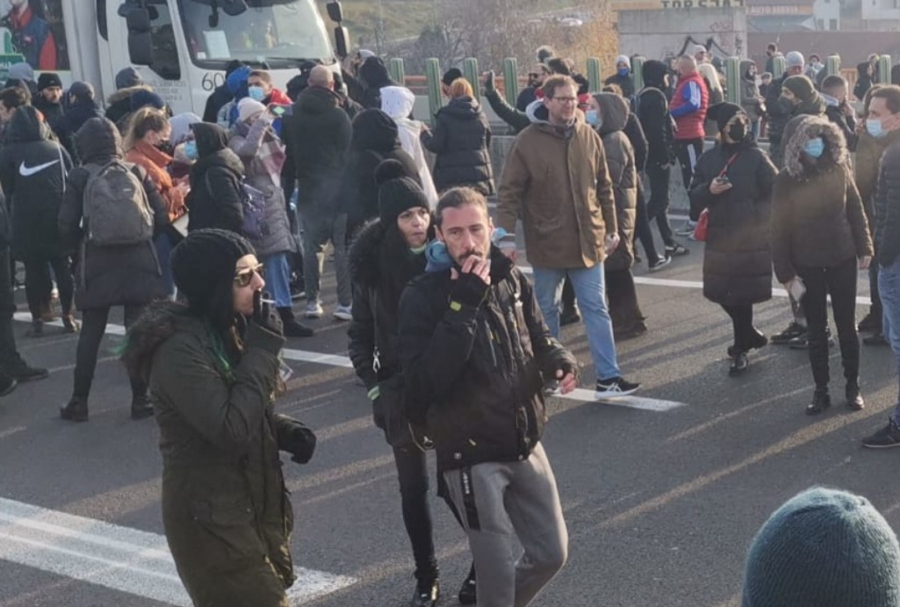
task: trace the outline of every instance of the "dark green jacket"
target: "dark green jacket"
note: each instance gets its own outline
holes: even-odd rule
[[[283,338],[250,322],[244,335],[244,349],[239,361],[231,366],[215,346],[212,331],[204,320],[186,314],[184,305],[164,304],[153,306],[129,332],[129,348],[142,349],[160,433],[160,448],[163,457],[162,512],[167,539],[182,581],[196,607],[288,607],[284,591],[295,581],[288,541],[293,527],[293,511],[284,483],[279,455],[279,440],[292,420],[274,414],[273,407]]]

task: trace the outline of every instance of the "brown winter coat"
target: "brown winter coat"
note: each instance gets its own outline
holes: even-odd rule
[[[622,96],[610,93],[601,93],[594,96],[601,108],[600,114],[602,121],[599,130],[606,155],[607,166],[612,184],[616,208],[618,233],[620,237],[619,245],[606,261],[605,266],[606,271],[618,271],[631,269],[634,261],[633,240],[635,226],[637,199],[637,174],[635,168],[634,150],[628,138],[623,131],[629,115],[628,104]]]
[[[605,260],[604,243],[606,233],[617,231],[615,204],[603,144],[594,129],[578,120],[571,129],[561,129],[535,117],[534,123],[518,135],[508,155],[499,191],[497,225],[514,234],[517,219],[521,213],[529,261],[536,267],[553,268],[578,268],[591,267]]]
[[[886,149],[892,144],[900,141],[900,130],[888,132],[886,136],[879,138],[873,137],[866,132],[861,134],[857,145],[855,163],[855,181],[871,228],[875,222],[873,202],[881,159]]]
[[[860,196],[850,173],[847,148],[843,136],[836,125],[821,117],[801,116],[790,121],[784,131],[784,154],[785,168],[776,179],[774,188],[771,223],[772,229],[772,253],[775,272],[779,282],[786,283],[797,275],[796,267],[818,268],[838,266],[850,259],[873,255],[873,244]],[[810,138],[821,136],[825,143],[825,152],[814,168],[804,160],[803,151],[804,145]]]

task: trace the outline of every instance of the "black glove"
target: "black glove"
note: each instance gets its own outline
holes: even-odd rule
[[[460,273],[457,279],[452,282],[450,297],[451,301],[474,307],[478,307],[486,298],[490,285],[486,283],[478,276],[472,273]]]
[[[574,364],[566,360],[557,366],[557,371],[561,370],[563,375],[562,375],[563,379],[565,376],[570,374],[577,378],[578,376],[578,369],[577,364]],[[562,379],[562,378],[558,378],[554,376],[554,379]]]
[[[292,461],[303,464],[309,462],[314,453],[317,441],[316,437],[312,430],[300,421],[278,414],[279,425],[277,435],[278,449],[293,454]]]
[[[283,323],[275,305],[271,301],[271,294],[258,291],[254,293],[254,310],[253,321],[262,328],[279,336],[283,336]]]
[[[486,94],[491,93],[495,91],[495,71],[489,71],[485,78],[484,85]]]
[[[373,408],[373,419],[375,426],[383,430],[386,428],[386,417],[384,409],[384,403],[381,396],[379,396],[372,402]]]

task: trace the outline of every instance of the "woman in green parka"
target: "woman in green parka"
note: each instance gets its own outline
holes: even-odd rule
[[[162,509],[166,536],[179,574],[196,607],[288,607],[285,592],[294,582],[289,540],[293,525],[292,508],[282,475],[279,450],[294,454],[294,461],[305,463],[311,457],[315,436],[299,422],[273,412],[274,400],[281,386],[279,355],[285,341],[278,312],[262,300],[262,267],[245,238],[224,230],[202,230],[191,233],[172,253],[173,279],[188,304],[169,302],[155,304],[130,328],[123,358],[131,373],[148,380],[160,433],[160,448],[163,456]]]

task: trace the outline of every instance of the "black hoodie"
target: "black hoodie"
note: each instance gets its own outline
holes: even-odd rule
[[[104,308],[121,305],[142,306],[156,299],[166,298],[166,294],[153,242],[148,241],[131,245],[111,246],[92,245],[82,239],[84,193],[90,174],[84,165],[71,170],[58,222],[60,234],[66,244],[79,245],[81,257],[76,278],[75,303],[80,310]],[[123,158],[121,137],[114,123],[98,116],[87,121],[76,136],[76,143],[85,165],[104,165]],[[154,218],[155,234],[159,233],[169,224],[166,204],[153,181],[142,167],[132,164],[132,170],[144,186]]]
[[[381,97],[380,92],[381,88],[389,86],[403,86],[390,78],[389,73],[382,59],[377,57],[369,57],[360,68],[359,75],[365,86],[360,103],[365,108],[369,109],[373,108],[377,109],[381,109]]]
[[[436,155],[434,170],[434,180],[436,189],[440,192],[455,186],[471,186],[487,196],[495,193],[490,152],[491,130],[487,119],[478,102],[469,97],[461,97],[452,100],[436,114],[436,123],[433,133],[424,130],[421,137],[424,147]]]
[[[344,187],[339,202],[340,211],[348,213],[348,224],[351,230],[355,227],[378,216],[378,188],[375,181],[375,169],[385,159],[395,159],[402,163],[408,176],[419,182],[418,170],[413,159],[402,149],[399,139],[397,124],[385,113],[376,109],[369,109],[360,113],[353,121],[353,131],[345,176],[343,181]]]
[[[668,71],[666,65],[659,61],[651,60],[645,63],[642,70],[645,86],[636,97],[634,109],[642,128],[647,141],[647,164],[657,166],[674,163],[674,135],[673,124],[665,92],[664,79]]]
[[[197,145],[199,158],[192,168],[190,176],[191,190],[186,201],[189,212],[189,231],[208,228],[216,228],[241,233],[243,222],[243,210],[242,181],[245,167],[240,159],[228,146],[228,133],[218,125],[200,122],[191,126]]]
[[[51,140],[50,128],[33,106],[21,106],[14,114],[5,132],[5,144],[0,151],[0,182],[6,195],[11,217],[12,254],[18,259],[42,258],[47,259],[61,254],[57,224],[57,219],[65,190],[66,176],[73,166],[69,154],[57,143]]]

